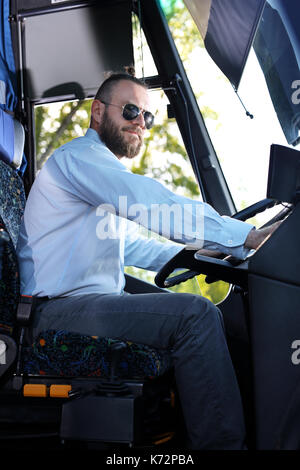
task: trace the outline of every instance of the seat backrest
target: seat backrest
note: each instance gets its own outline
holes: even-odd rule
[[[0,330],[5,332],[11,334],[13,329],[19,298],[19,277],[17,257],[15,251],[18,239],[21,219],[25,208],[25,193],[22,179],[17,171],[21,164],[23,156],[24,144],[24,131],[21,124],[16,121],[13,117],[0,110],[0,121],[1,125],[0,138]]]
[[[17,170],[21,167],[24,149],[25,135],[22,124],[18,121],[10,114],[0,109],[0,215],[15,247],[18,239],[20,222],[25,206],[25,194],[22,180]]]
[[[9,234],[15,248],[16,247],[18,238],[21,219],[24,211],[26,198],[23,183],[21,178],[15,170],[4,162],[0,160],[0,216],[5,227]]]
[[[11,239],[0,216],[0,332],[11,335],[13,333],[20,291],[18,265],[17,258],[15,249]]]

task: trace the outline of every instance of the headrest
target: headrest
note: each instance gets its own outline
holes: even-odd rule
[[[19,169],[22,163],[23,156],[24,152],[25,137],[25,133],[23,125],[17,120],[13,118],[14,130],[14,149],[13,162],[13,166],[17,169]]]
[[[22,124],[18,121],[11,115],[4,111],[0,107],[0,159],[9,165],[16,169],[19,169],[21,165],[23,156],[25,139],[25,133]]]

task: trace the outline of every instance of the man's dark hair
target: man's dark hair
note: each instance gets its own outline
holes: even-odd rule
[[[109,101],[111,96],[112,91],[115,85],[120,81],[127,80],[139,85],[147,89],[146,83],[142,80],[135,77],[134,67],[130,66],[128,67],[124,67],[125,72],[115,72],[110,74],[101,85],[96,94],[95,97],[96,100],[104,100]]]

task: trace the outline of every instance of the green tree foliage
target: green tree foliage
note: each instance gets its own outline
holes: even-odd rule
[[[187,292],[201,295],[209,299],[215,304],[220,303],[226,296],[229,290],[229,284],[222,281],[219,281],[212,284],[207,284],[205,280],[206,276],[204,275],[199,275],[193,279],[181,284],[170,289],[174,292]]]
[[[43,164],[55,149],[74,138],[84,134],[89,125],[90,106],[91,100],[76,101],[53,105],[39,106],[35,108],[35,132],[36,150],[37,168],[40,169]]]
[[[188,61],[194,50],[198,47],[204,47],[202,38],[191,16],[181,0],[161,0],[160,2],[163,9],[175,42],[183,62]]]

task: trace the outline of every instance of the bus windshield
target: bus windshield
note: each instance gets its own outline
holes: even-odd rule
[[[267,84],[262,65],[258,60],[259,30],[253,44],[257,49],[251,48],[239,85],[237,92],[228,79],[208,54],[202,38],[186,6],[181,1],[173,2],[173,9],[171,15],[170,2],[161,1],[168,23],[196,97],[208,131],[219,159],[225,178],[237,209],[240,210],[266,197],[266,190],[268,174],[270,146],[273,143],[290,146],[279,122],[280,115],[276,113],[270,94],[271,85]],[[182,38],[183,34],[193,38],[192,47],[188,47],[187,42],[183,44]],[[268,9],[274,11],[271,6],[267,4]],[[279,95],[276,101],[283,101]],[[296,140],[293,146],[299,147]],[[272,1],[274,9],[276,2]],[[294,81],[295,87],[298,82]]]

